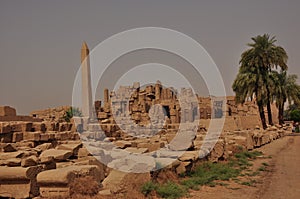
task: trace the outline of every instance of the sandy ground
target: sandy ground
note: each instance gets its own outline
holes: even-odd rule
[[[296,199],[300,199],[300,135],[296,136],[287,136],[272,143],[255,150],[261,151],[264,153],[264,157],[259,158],[253,161],[253,165],[252,170],[256,170],[264,163],[268,163],[267,171],[261,172],[258,176],[250,177],[249,178],[257,182],[252,186],[247,186],[232,182],[228,182],[229,186],[220,186],[212,187],[204,186],[198,191],[191,191],[188,198],[197,199],[235,199],[239,198],[248,199]]]

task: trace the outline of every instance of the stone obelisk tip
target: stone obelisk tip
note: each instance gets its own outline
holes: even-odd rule
[[[88,47],[86,42],[84,41],[83,40],[82,47],[81,49],[84,50],[82,49],[88,50]]]
[[[81,51],[81,64],[89,55],[89,49],[86,43],[87,42],[83,42],[82,44]]]

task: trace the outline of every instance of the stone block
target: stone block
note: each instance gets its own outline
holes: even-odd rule
[[[24,153],[23,151],[14,151],[16,152],[2,153],[4,152],[0,153],[0,160],[4,160],[14,158],[19,158],[23,157]]]
[[[11,131],[11,127],[9,123],[5,122],[0,122],[0,133],[10,133]]]
[[[34,155],[32,155],[28,157],[22,159],[21,164],[22,167],[36,166],[38,163],[38,158]]]
[[[84,165],[80,166],[70,166],[62,168],[51,170],[44,171],[38,174],[37,178],[37,182],[40,188],[40,196],[43,197],[47,198],[56,197],[66,197],[70,196],[69,184],[73,182],[77,177],[81,177],[92,176],[93,178],[96,182],[100,182],[100,180],[99,176],[101,176],[101,172],[98,168],[97,166],[91,165]]]
[[[13,108],[9,106],[0,106],[0,116],[16,116],[16,110]]]
[[[46,133],[42,133],[41,135],[40,133],[40,141],[46,141],[50,140],[50,134]]]
[[[11,131],[16,132],[24,132],[28,131],[28,132],[32,131],[32,122],[12,122],[10,123],[11,129]]]
[[[178,158],[180,161],[196,161],[199,157],[199,152],[197,151],[186,151],[182,156]]]
[[[11,131],[15,132],[19,132],[22,131],[22,122],[12,122],[11,124],[10,122],[11,130]]]
[[[0,135],[0,142],[5,143],[11,143],[12,141],[13,133],[3,133],[1,134]]]
[[[66,144],[62,144],[57,146],[56,149],[59,150],[67,150],[72,152],[72,155],[77,156],[78,154],[79,149],[82,147],[82,143],[68,143]]]
[[[16,143],[17,147],[20,148],[20,147],[33,148],[36,146],[36,143],[33,141],[22,140],[22,141]]]
[[[117,141],[113,144],[115,145],[119,148],[123,149],[131,146],[131,142],[127,141],[119,140],[121,141]]]
[[[29,141],[40,141],[40,134],[42,133],[38,132],[24,132],[23,135],[23,139]]]
[[[21,159],[19,158],[9,158],[11,159],[1,160],[0,161],[0,166],[16,167],[20,166],[21,164]]]
[[[36,131],[45,132],[46,130],[46,124],[41,122],[36,122],[32,123],[32,131]]]
[[[33,167],[24,168],[20,167],[0,167],[0,197],[19,198],[30,198],[35,197],[39,195],[39,189],[36,183],[36,175],[41,171],[41,167],[37,166]]]
[[[14,132],[12,136],[12,142],[14,143],[19,142],[23,140],[23,132]]]
[[[139,154],[146,153],[148,152],[148,148],[141,148],[131,147],[127,147],[126,150],[127,151],[131,153],[135,153]]]
[[[147,148],[149,152],[150,152],[154,151],[159,150],[159,149],[164,147],[164,143],[163,142],[161,143],[157,142],[159,143],[138,143],[137,146],[139,148]]]
[[[191,170],[192,164],[192,162],[188,161],[186,162],[180,162],[179,166],[176,167],[176,174],[179,174],[177,175],[183,174]]]
[[[39,145],[34,148],[37,149],[37,150],[42,152],[49,149],[53,148],[53,144],[51,143],[46,143]]]
[[[223,155],[225,151],[225,141],[223,140],[218,140],[215,145],[213,149],[210,153],[208,157],[208,160],[212,162],[217,162]]]
[[[150,181],[151,177],[149,172],[147,173],[129,173],[123,172],[116,170],[112,170],[107,177],[103,180],[102,185],[103,183],[103,190],[110,190],[107,192],[110,192],[112,194],[118,193],[126,191],[127,187],[128,186],[132,186],[133,184],[137,184],[134,186],[139,186],[137,185],[145,183],[149,181]]]
[[[46,130],[49,131],[58,131],[59,127],[59,123],[53,122],[44,122],[46,127]]]
[[[9,144],[5,144],[2,148],[2,151],[5,152],[12,152],[17,151],[17,149],[15,145],[14,144],[8,143]]]
[[[68,150],[62,150],[52,149],[48,149],[50,150],[45,150],[45,151],[41,153],[40,158],[52,157],[57,161],[64,161],[71,157],[72,155],[72,151]]]
[[[91,156],[90,152],[84,147],[83,148],[79,148],[78,153],[78,158],[83,158],[84,157]]]

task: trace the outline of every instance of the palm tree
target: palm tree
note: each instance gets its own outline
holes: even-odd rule
[[[265,85],[266,93],[266,103],[268,114],[268,120],[270,125],[273,125],[271,106],[272,100],[272,93],[269,86],[266,85],[271,81],[268,80],[269,74],[273,68],[277,69],[279,65],[281,70],[287,70],[287,61],[288,57],[286,51],[280,46],[276,46],[274,43],[276,42],[275,37],[271,37],[267,34],[259,35],[253,38],[251,38],[253,42],[248,44],[251,48],[244,52],[241,57],[240,63],[242,67],[250,68],[255,67],[253,68],[258,68],[263,78],[263,81]]]
[[[262,72],[259,67],[254,67],[250,68],[244,67],[240,67],[239,72],[232,86],[234,93],[235,91],[236,97],[236,102],[242,104],[248,99],[252,100],[255,98],[256,101],[258,106],[260,118],[262,123],[262,126],[264,129],[267,128],[264,110],[265,101],[267,92],[266,93],[266,88],[264,85],[263,76]]]
[[[275,84],[274,91],[274,96],[278,110],[278,116],[279,124],[283,124],[284,122],[284,106],[285,102],[289,101],[289,104],[292,104],[292,102],[299,104],[300,100],[299,96],[300,90],[300,86],[296,83],[297,77],[298,76],[294,74],[292,75],[287,75],[287,71],[281,71],[279,74],[277,71],[273,71],[270,73],[271,79],[273,79]]]

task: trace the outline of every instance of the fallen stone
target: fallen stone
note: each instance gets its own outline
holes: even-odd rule
[[[131,153],[135,153],[140,154],[147,153],[148,152],[148,148],[141,148],[131,147],[127,147],[126,150],[127,151]]]
[[[37,166],[33,167],[29,167],[25,168],[19,167],[0,167],[0,197],[19,198],[31,198],[39,195],[39,189],[36,183],[36,175],[41,171],[41,167]]]
[[[34,141],[21,140],[23,141],[16,143],[16,145],[19,149],[21,147],[34,148],[36,144],[35,143]]]
[[[179,175],[187,172],[191,170],[192,165],[193,164],[189,161],[185,162],[180,162],[180,164],[177,168],[176,166],[176,173]]]
[[[151,180],[150,172],[146,173],[129,173],[123,172],[116,170],[112,170],[108,176],[104,179],[102,183],[103,187],[103,190],[110,190],[103,193],[108,194],[109,192],[112,194],[126,192],[126,191],[129,187],[136,187],[141,185],[139,184],[143,184]]]
[[[78,151],[78,158],[83,158],[84,157],[91,156],[90,152],[84,147],[82,149],[81,147]]]
[[[5,160],[13,158],[21,158],[24,154],[25,153],[21,151],[17,151],[15,152],[1,153],[0,154],[0,160]]]
[[[168,146],[169,148],[170,149],[176,151],[184,151],[188,149],[193,147],[193,141],[196,137],[195,133],[191,131],[187,131],[179,133],[178,133],[173,139]]]
[[[34,155],[27,157],[22,159],[21,164],[22,167],[36,166],[38,163],[38,158]]]
[[[72,152],[72,155],[77,156],[78,154],[79,149],[82,147],[82,143],[78,143],[76,144],[62,144],[57,146],[56,149],[59,150],[67,150]]]
[[[4,152],[13,152],[17,151],[17,150],[14,144],[9,144],[11,143],[7,144],[5,146],[4,145],[2,149],[3,151]]]
[[[56,168],[56,163],[53,156],[48,156],[44,157],[41,157],[40,160],[40,164],[42,164],[43,170],[57,169]]]
[[[46,143],[39,145],[34,148],[42,152],[49,149],[53,148],[53,144],[51,143]]]
[[[1,166],[5,166],[5,165],[9,167],[16,167],[21,166],[21,159],[19,158],[9,158],[11,159],[1,160],[0,159],[0,164]]]
[[[179,160],[182,161],[196,161],[199,157],[199,152],[197,151],[186,151],[180,158],[179,156]]]
[[[47,150],[41,153],[40,157],[41,159],[43,158],[50,157],[52,156],[55,160],[56,161],[64,161],[72,156],[72,152],[68,150],[60,150],[54,149],[51,149]]]
[[[210,153],[208,157],[208,160],[212,162],[217,162],[219,159],[220,158],[223,156],[225,149],[225,144],[224,140],[218,140],[215,145],[213,149]]]
[[[177,158],[155,158],[156,165],[155,167],[156,171],[158,169],[166,168],[168,169],[177,168],[175,167],[179,166],[180,162]]]
[[[123,149],[131,146],[131,142],[127,141],[117,141],[113,144],[115,145],[119,148]]]
[[[153,157],[149,156],[143,156],[131,154],[130,155],[124,156],[120,158],[112,160],[107,166],[111,168],[119,170],[124,172],[143,173],[148,172],[155,168],[156,164],[155,160]]]
[[[40,196],[45,198],[52,197],[68,197],[70,194],[70,189],[69,184],[73,182],[77,177],[81,177],[92,176],[96,182],[100,182],[100,172],[97,166],[91,165],[86,165],[82,166],[70,166],[53,170],[44,171],[38,174],[37,178],[37,182],[40,187]]]

